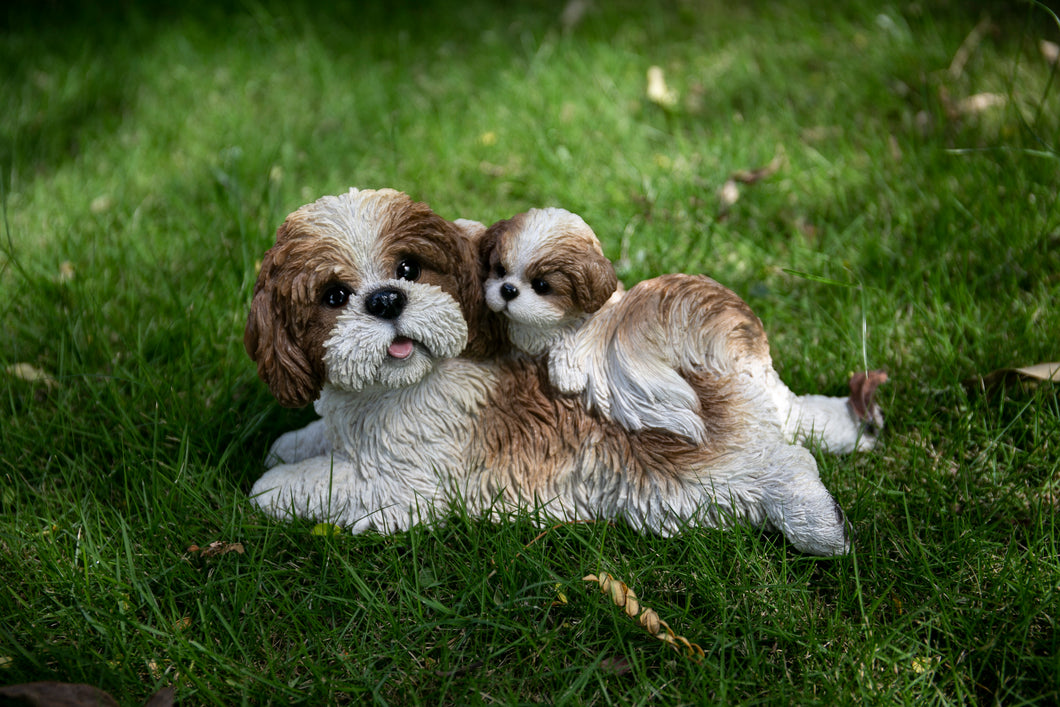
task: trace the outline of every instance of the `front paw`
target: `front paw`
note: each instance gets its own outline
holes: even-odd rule
[[[265,468],[270,469],[281,464],[289,464],[296,463],[309,458],[325,454],[330,451],[330,445],[326,439],[325,428],[323,420],[318,420],[301,429],[290,431],[280,436],[271,446],[265,461]]]

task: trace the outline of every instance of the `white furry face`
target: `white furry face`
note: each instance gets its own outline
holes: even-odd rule
[[[532,210],[491,226],[484,239],[491,249],[487,256],[489,271],[484,287],[487,306],[495,312],[504,314],[510,321],[510,331],[514,343],[521,348],[532,345],[529,341],[547,339],[550,331],[574,322],[599,308],[615,290],[617,282],[613,267],[603,254],[600,244],[592,230],[580,217],[564,209],[550,208]]]
[[[451,296],[437,286],[394,279],[371,284],[360,292],[352,293],[337,319],[330,338],[324,344],[324,362],[328,382],[343,390],[357,391],[376,386],[388,388],[404,387],[417,382],[430,372],[437,361],[457,356],[466,344],[468,329],[459,306]]]
[[[325,197],[292,213],[278,231],[276,245],[266,254],[248,321],[245,343],[261,374],[282,403],[294,406],[310,403],[325,382],[351,392],[375,386],[391,388],[412,385],[432,370],[437,361],[457,356],[467,345],[470,333],[467,318],[468,302],[476,297],[474,246],[461,229],[394,190],[352,190],[343,196]]]

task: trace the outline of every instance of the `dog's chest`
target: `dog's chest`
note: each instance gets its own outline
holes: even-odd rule
[[[457,358],[439,363],[433,371],[415,385],[396,389],[379,389],[350,393],[326,385],[316,406],[317,411],[326,421],[328,434],[334,450],[352,461],[357,472],[367,479],[398,476],[410,480],[422,478],[463,474],[478,415],[494,382],[492,373],[486,368]]]

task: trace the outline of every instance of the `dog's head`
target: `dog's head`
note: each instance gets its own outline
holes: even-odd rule
[[[275,245],[266,253],[254,291],[244,338],[246,351],[257,364],[259,374],[283,406],[298,407],[314,401],[325,382],[354,392],[372,387],[399,387],[414,384],[430,371],[437,361],[459,355],[478,337],[482,306],[477,234],[474,230],[445,220],[426,206],[395,190],[351,190],[346,195],[325,197],[292,213],[278,229]]]
[[[515,324],[540,329],[556,327],[599,309],[616,290],[618,283],[613,266],[605,256],[594,232],[579,216],[560,208],[535,209],[492,225],[481,240],[482,257],[488,269],[485,285],[485,300],[490,309],[504,314]]]

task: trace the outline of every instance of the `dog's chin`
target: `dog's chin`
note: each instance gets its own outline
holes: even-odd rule
[[[400,287],[408,296],[408,304],[401,316],[393,320],[379,319],[366,314],[358,301],[351,300],[351,308],[339,317],[330,338],[325,344],[324,361],[328,382],[339,389],[354,392],[375,388],[393,389],[414,385],[430,373],[439,361],[456,357],[467,344],[468,328],[459,304],[449,295],[434,285],[405,285]]]

